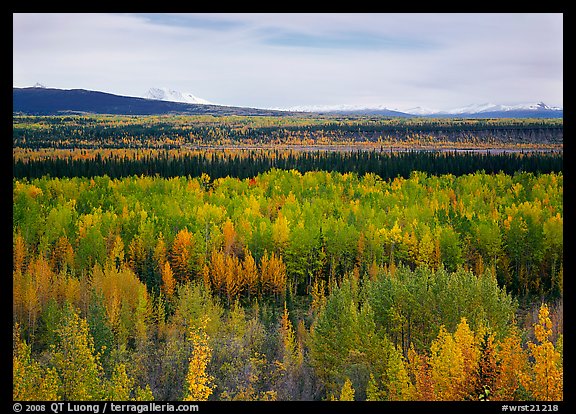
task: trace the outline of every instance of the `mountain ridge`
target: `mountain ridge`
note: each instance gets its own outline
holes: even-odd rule
[[[147,93],[148,97],[132,97],[82,89],[64,89],[48,88],[38,84],[32,87],[22,88],[13,87],[13,112],[32,115],[52,115],[82,113],[128,115],[159,115],[166,114],[209,115],[222,116],[229,115],[262,116],[305,115],[375,116],[396,117],[483,118],[563,118],[563,109],[546,105],[542,102],[518,105],[503,105],[489,104],[471,105],[446,111],[439,111],[418,107],[403,111],[388,108],[380,105],[371,107],[350,105],[320,106],[302,106],[283,109],[277,108],[257,108],[230,106],[215,104],[188,93],[183,93],[165,88],[151,88]]]
[[[288,114],[285,112],[255,108],[226,106],[211,104],[197,104],[123,96],[109,93],[82,89],[62,89],[39,87],[17,88],[13,86],[13,113],[18,113],[30,115],[47,115],[80,114],[88,113],[99,114],[126,115],[158,115],[173,114],[226,116],[224,115],[265,116],[280,116]]]
[[[458,108],[447,110],[438,110],[420,107],[416,107],[404,110],[391,109],[382,105],[371,106],[349,105],[324,105],[296,106],[285,108],[287,110],[304,113],[327,113],[350,114],[384,114],[392,116],[425,117],[468,117],[472,118],[495,117],[548,117],[557,118],[563,116],[563,109],[558,107],[551,107],[542,102],[532,103],[512,105],[505,105],[488,103],[482,104],[473,104]]]

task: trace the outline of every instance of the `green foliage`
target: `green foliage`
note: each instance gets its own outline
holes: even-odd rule
[[[352,382],[359,398],[364,400],[370,373],[376,373],[381,376],[388,367],[388,361],[393,348],[386,336],[381,336],[376,330],[374,319],[374,313],[369,303],[359,304],[349,280],[345,280],[340,287],[335,288],[317,317],[311,328],[310,343],[310,360],[317,374],[326,386],[328,395],[336,395],[345,379],[349,378]]]
[[[56,331],[58,336],[56,344],[52,350],[52,363],[60,378],[61,385],[59,395],[65,400],[81,401],[86,400],[101,400],[105,392],[102,386],[103,369],[100,362],[99,354],[95,354],[93,340],[90,335],[88,326],[85,319],[81,318],[72,306],[67,306],[64,310],[63,317]]]
[[[396,346],[401,347],[406,355],[411,343],[418,349],[424,349],[430,346],[442,324],[450,330],[454,330],[462,317],[466,318],[474,329],[483,326],[488,326],[500,336],[505,334],[513,319],[517,308],[516,301],[501,288],[489,272],[476,276],[472,272],[461,270],[449,272],[442,268],[435,271],[421,267],[413,271],[406,267],[400,267],[392,274],[383,272],[376,281],[367,281],[365,288],[366,296],[375,311],[375,323],[386,331]]]

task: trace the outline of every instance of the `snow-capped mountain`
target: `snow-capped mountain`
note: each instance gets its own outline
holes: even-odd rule
[[[558,107],[551,107],[542,102],[537,103],[529,103],[513,105],[502,105],[489,103],[479,104],[474,104],[459,108],[457,108],[445,111],[438,111],[437,114],[475,114],[493,112],[525,111],[558,111],[562,109]]]
[[[291,111],[302,112],[360,114],[377,114],[391,116],[458,117],[470,117],[474,118],[491,117],[563,117],[563,108],[549,106],[542,102],[537,103],[530,103],[511,105],[505,105],[489,103],[467,105],[467,106],[444,110],[433,109],[420,106],[406,109],[391,109],[382,105],[365,106],[359,105],[311,105],[295,106],[280,109]]]
[[[275,107],[269,109],[293,112],[318,113],[322,114],[326,113],[343,114],[366,115],[398,116],[402,116],[405,117],[411,115],[394,109],[391,109],[383,105],[350,105],[344,104],[342,105],[305,105],[286,107],[281,108]]]
[[[213,104],[208,101],[198,97],[190,93],[177,91],[167,88],[150,88],[143,97],[147,99],[159,100],[173,102],[178,102],[196,104]]]

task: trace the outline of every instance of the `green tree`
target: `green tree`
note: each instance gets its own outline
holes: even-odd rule
[[[88,400],[98,400],[102,399],[104,392],[102,385],[103,369],[100,362],[100,355],[95,353],[93,339],[90,334],[88,325],[85,319],[81,318],[76,310],[72,306],[66,305],[60,325],[57,330],[58,340],[56,345],[52,347],[52,363],[59,376],[61,385],[60,394],[62,399],[79,401]]]
[[[16,323],[13,328],[13,399],[16,401],[23,401],[27,400],[36,401],[45,401],[58,400],[60,383],[58,376],[54,368],[43,368],[40,363],[34,360],[31,355],[31,347],[25,341],[20,338],[20,327]]]

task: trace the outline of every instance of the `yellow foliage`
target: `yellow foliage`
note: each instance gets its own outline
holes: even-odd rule
[[[174,294],[176,283],[175,279],[174,279],[172,270],[171,269],[170,264],[167,260],[162,267],[162,273],[161,271],[162,281],[162,291],[166,296],[170,298]]]
[[[430,350],[431,354],[430,358],[431,374],[437,399],[451,401],[461,400],[463,396],[460,389],[460,384],[465,380],[464,357],[460,348],[450,333],[442,326],[437,337],[432,343]]]
[[[31,356],[31,347],[24,341],[20,339],[19,327],[17,323],[13,329],[13,399],[16,401],[49,401],[58,400],[59,380],[55,370],[51,368],[44,368],[36,361]]]
[[[522,383],[535,399],[541,401],[558,401],[563,399],[563,373],[561,357],[560,353],[555,349],[554,344],[549,340],[552,333],[552,323],[549,317],[549,310],[547,304],[542,304],[539,313],[539,319],[538,323],[534,325],[534,334],[539,344],[531,342],[528,343],[529,350],[531,355],[534,360],[530,374],[521,376]]]
[[[177,279],[181,281],[189,280],[192,255],[193,239],[193,234],[185,228],[178,232],[174,240],[170,258],[173,271]]]
[[[208,344],[208,336],[205,331],[208,320],[203,319],[199,328],[191,328],[189,335],[189,339],[193,345],[193,353],[189,360],[188,372],[186,378],[186,387],[184,401],[206,401],[213,391],[214,387],[213,383],[214,378],[207,373],[207,367],[212,355],[212,351]]]
[[[339,398],[340,401],[354,401],[355,391],[349,378],[347,378],[344,383],[341,390]]]
[[[521,338],[518,330],[515,328],[511,330],[510,334],[497,343],[497,358],[499,365],[499,370],[495,381],[493,395],[494,393],[494,399],[506,401],[511,401],[515,399],[515,394],[521,385],[520,379],[525,376],[528,364],[528,357],[521,345]]]

